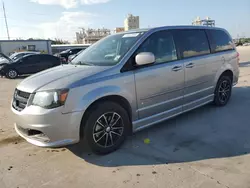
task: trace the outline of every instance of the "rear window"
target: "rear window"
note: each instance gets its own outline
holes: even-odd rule
[[[224,51],[233,49],[234,48],[232,40],[228,35],[228,34],[221,30],[212,30],[211,29],[210,34],[213,40],[213,51],[216,52]]]
[[[182,57],[185,58],[193,57],[203,55],[209,54],[210,53],[210,49],[205,31],[203,30],[179,30],[175,33],[177,34],[176,40],[177,38],[179,48],[181,52]]]

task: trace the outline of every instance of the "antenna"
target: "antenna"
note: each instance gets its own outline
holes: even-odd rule
[[[8,39],[9,41],[10,39],[9,32],[7,20],[6,15],[5,8],[3,0],[2,3],[4,15],[5,22],[6,28]]]

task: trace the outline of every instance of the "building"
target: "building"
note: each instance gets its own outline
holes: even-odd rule
[[[114,33],[117,33],[125,31],[125,28],[123,27],[117,27],[114,29]]]
[[[207,17],[204,19],[200,19],[200,17],[197,17],[192,23],[192,25],[200,25],[204,26],[213,27],[215,26],[215,20],[212,20],[208,17]]]
[[[100,29],[101,28],[97,29],[94,29],[90,28],[86,29],[82,28],[82,31],[76,33],[76,40],[77,44],[92,44],[96,42],[102,38],[107,36],[111,34],[111,31],[108,29],[104,28]]]
[[[124,25],[125,31],[127,31],[133,29],[138,29],[139,27],[139,16],[133,16],[132,14],[128,14],[127,18],[124,20]]]
[[[39,51],[37,52],[52,54],[51,43],[51,41],[49,40],[0,40],[0,53],[2,53],[8,56],[15,52],[30,51]]]

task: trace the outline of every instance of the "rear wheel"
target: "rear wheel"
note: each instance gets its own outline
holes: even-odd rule
[[[214,101],[215,105],[219,106],[223,106],[227,104],[230,99],[232,90],[232,81],[230,77],[228,76],[222,76],[219,80],[217,84],[215,92],[215,96]]]
[[[106,154],[116,150],[121,146],[128,134],[130,123],[129,117],[127,111],[117,103],[106,101],[108,102],[101,102],[94,105],[91,109],[88,114],[89,114],[86,121],[84,132],[84,137],[92,151],[98,154]]]
[[[15,79],[18,75],[17,71],[13,69],[11,69],[7,71],[6,76],[6,77],[11,79]]]

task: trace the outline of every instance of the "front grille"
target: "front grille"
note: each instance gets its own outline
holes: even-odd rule
[[[21,111],[26,107],[28,100],[30,96],[30,93],[24,92],[25,91],[21,91],[17,89],[16,89],[14,94],[13,101],[12,105],[14,109],[18,110],[16,111]]]

